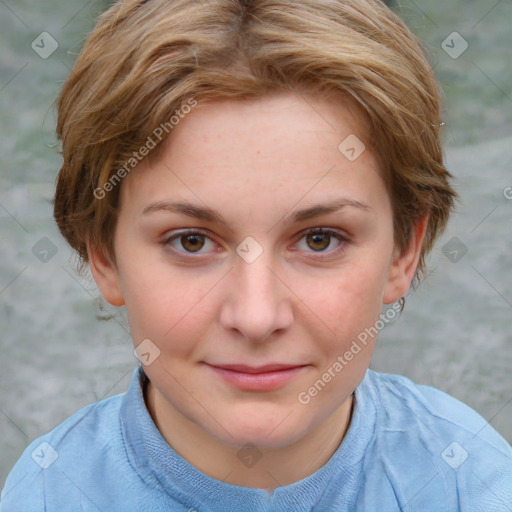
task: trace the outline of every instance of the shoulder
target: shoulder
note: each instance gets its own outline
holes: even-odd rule
[[[379,373],[368,370],[364,382],[366,391],[373,401],[377,410],[374,436],[370,452],[386,466],[387,478],[393,485],[403,489],[403,482],[399,482],[399,475],[407,475],[408,479],[414,480],[413,473],[417,475],[414,487],[418,489],[431,478],[428,494],[451,495],[459,510],[504,510],[512,504],[512,448],[504,438],[480,415],[470,407],[453,397],[433,387],[418,384],[403,376]]]
[[[72,475],[76,468],[88,466],[88,471],[95,471],[91,466],[95,460],[100,461],[108,453],[116,459],[115,451],[121,436],[119,421],[119,411],[123,397],[122,393],[85,407],[72,415],[49,432],[37,438],[29,444],[9,474],[1,494],[0,505],[0,512],[19,510],[18,506],[24,506],[23,510],[40,510],[47,506],[45,497],[48,487],[58,478],[60,492],[76,493],[77,489],[73,486]],[[96,457],[100,452],[103,457]]]
[[[429,386],[418,384],[406,377],[398,375],[379,373],[368,370],[368,380],[373,392],[373,396],[381,406],[379,410],[379,420],[382,426],[389,427],[410,424],[422,425],[426,428],[431,427],[435,429],[435,438],[446,439],[456,435],[462,438],[475,437],[504,454],[510,455],[510,446],[496,430],[479,414],[466,404],[438,389]]]

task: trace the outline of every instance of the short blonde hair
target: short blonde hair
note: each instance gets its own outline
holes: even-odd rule
[[[406,248],[416,221],[428,214],[428,225],[416,276],[425,271],[425,256],[444,229],[457,195],[449,183],[451,176],[444,166],[441,141],[441,102],[437,84],[424,47],[398,16],[378,0],[120,0],[100,16],[96,26],[87,39],[61,92],[58,102],[57,134],[62,144],[63,163],[58,176],[54,205],[54,215],[61,233],[79,254],[81,271],[88,261],[87,240],[115,262],[113,242],[120,188],[111,180],[127,174],[120,169],[130,170],[126,165],[154,134],[156,128],[168,126],[173,115],[177,116],[188,103],[227,98],[244,99],[282,91],[334,92],[350,99],[364,118],[368,133],[363,135],[379,161],[393,208],[394,236],[395,247],[402,252]],[[173,136],[170,128],[164,136]]]

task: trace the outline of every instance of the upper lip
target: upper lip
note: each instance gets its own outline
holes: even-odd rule
[[[219,368],[224,369],[230,370],[242,373],[250,373],[254,374],[275,371],[280,371],[305,366],[307,366],[303,364],[274,364],[268,364],[260,366],[253,366],[242,364],[208,364],[211,366]]]

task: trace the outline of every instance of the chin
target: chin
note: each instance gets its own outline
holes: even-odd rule
[[[295,417],[292,421],[292,415],[289,410],[278,415],[274,414],[255,414],[254,419],[246,418],[241,421],[241,417],[237,414],[231,421],[227,418],[219,423],[225,426],[229,434],[223,429],[216,428],[216,435],[222,443],[238,449],[250,443],[260,449],[277,449],[285,447],[297,441],[307,433],[305,429],[305,423],[302,423],[302,429],[296,424],[297,420]]]

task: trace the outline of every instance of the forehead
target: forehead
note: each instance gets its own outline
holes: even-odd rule
[[[182,119],[156,153],[152,154],[134,169],[122,185],[121,202],[142,209],[150,201],[165,200],[170,195],[198,199],[208,203],[222,204],[222,197],[242,200],[245,205],[270,202],[287,204],[307,195],[312,199],[339,197],[337,189],[343,188],[347,195],[364,195],[367,203],[382,185],[377,161],[368,145],[364,121],[358,110],[343,97],[331,95],[279,93],[253,99],[238,100],[224,99],[201,103]]]
[[[185,128],[195,131],[198,137],[198,143],[202,145],[221,143],[224,149],[231,149],[230,153],[235,153],[234,149],[248,149],[249,143],[252,149],[264,150],[269,157],[273,154],[272,149],[277,153],[288,147],[296,151],[301,141],[308,139],[308,145],[317,144],[322,147],[333,143],[333,134],[336,140],[352,134],[367,142],[365,119],[353,100],[339,94],[316,93],[300,94],[289,92],[282,92],[245,100],[219,99],[202,103],[184,119],[163,145],[173,145],[173,151],[187,150],[186,145],[178,144]]]

